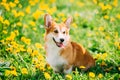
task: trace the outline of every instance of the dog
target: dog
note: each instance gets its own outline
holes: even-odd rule
[[[60,23],[59,24],[54,21],[51,16],[52,15],[46,14],[45,13],[44,19],[45,33],[45,38],[44,36],[45,42],[46,59],[46,60],[53,70],[53,71],[57,72],[61,72],[62,71],[63,73],[68,74],[72,71],[73,67],[78,67],[83,66],[85,67],[84,70],[87,70],[92,67],[95,66],[95,61],[88,51],[81,45],[77,44],[77,43],[70,40],[70,36],[69,33],[70,29],[70,25],[72,21],[72,17],[68,17],[64,22]]]

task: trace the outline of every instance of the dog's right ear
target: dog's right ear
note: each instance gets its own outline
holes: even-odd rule
[[[51,26],[52,22],[52,18],[49,14],[45,14],[44,18],[44,22],[45,28],[49,28]]]

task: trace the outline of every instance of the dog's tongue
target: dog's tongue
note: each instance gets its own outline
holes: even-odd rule
[[[57,43],[57,46],[60,47],[64,47],[63,43]]]

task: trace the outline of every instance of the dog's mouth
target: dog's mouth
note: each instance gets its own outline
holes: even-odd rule
[[[54,38],[53,39],[53,40],[56,44],[58,47],[64,47],[63,43],[61,42],[56,42]]]

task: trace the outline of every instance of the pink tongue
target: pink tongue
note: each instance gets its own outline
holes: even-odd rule
[[[61,43],[58,43],[56,44],[60,47],[61,47],[65,46]]]

